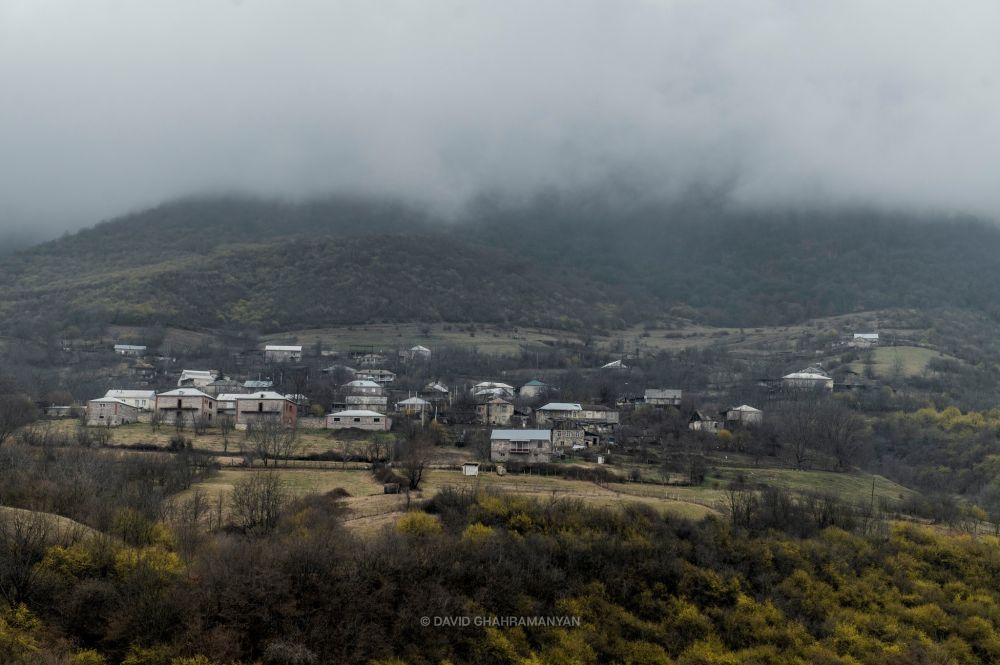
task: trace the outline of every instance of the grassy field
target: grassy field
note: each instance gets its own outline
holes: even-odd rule
[[[905,376],[917,376],[925,370],[929,361],[936,358],[943,359],[952,357],[927,348],[907,346],[898,346],[896,347],[878,347],[872,350],[873,367],[875,375],[880,378],[890,376],[898,367]],[[859,361],[852,364],[852,369],[860,373],[865,369],[864,363]]]

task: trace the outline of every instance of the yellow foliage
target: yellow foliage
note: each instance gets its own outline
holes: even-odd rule
[[[398,532],[414,536],[421,536],[439,533],[442,531],[442,526],[439,520],[433,516],[423,512],[414,511],[405,514],[396,524],[396,528]]]
[[[70,656],[66,662],[66,665],[105,665],[107,661],[101,654],[93,650],[85,650]]]
[[[20,665],[33,662],[33,655],[38,651],[38,647],[35,635],[40,626],[40,622],[28,609],[25,605],[21,604],[15,608],[7,608],[0,612],[0,661],[6,665]]]
[[[142,548],[123,548],[117,551],[115,557],[115,571],[117,575],[124,577],[141,570],[153,573],[162,580],[180,574],[183,569],[180,558],[174,553],[157,546],[151,546]]]
[[[41,569],[59,574],[67,577],[80,578],[94,572],[95,566],[92,555],[88,549],[80,544],[75,544],[68,547],[54,546],[48,549],[42,561],[38,564]]]
[[[492,528],[477,522],[467,526],[464,530],[462,536],[462,540],[470,543],[477,544],[489,539],[495,531]]]

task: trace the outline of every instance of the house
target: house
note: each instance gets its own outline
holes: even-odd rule
[[[351,394],[360,395],[384,395],[384,388],[376,382],[365,379],[356,379],[347,383],[342,386],[345,390]]]
[[[396,410],[409,416],[420,414],[427,412],[433,411],[433,405],[428,401],[418,397],[411,397],[396,403]]]
[[[412,360],[424,360],[429,359],[432,353],[430,349],[421,345],[417,345],[410,348],[406,353],[407,357]]]
[[[196,388],[200,389],[206,387],[217,379],[217,373],[213,370],[188,370],[183,370],[177,383],[178,387]]]
[[[107,398],[120,400],[134,407],[139,410],[148,412],[153,410],[155,406],[156,394],[154,390],[125,390],[113,389],[107,391],[104,397]]]
[[[531,399],[542,396],[548,389],[548,385],[537,379],[533,379],[526,383],[520,388],[519,393],[520,397],[527,399]]]
[[[760,410],[745,404],[740,406],[728,409],[725,413],[725,421],[727,426],[731,424],[738,425],[757,425],[762,423],[764,413]]]
[[[563,421],[613,425],[619,423],[619,412],[599,405],[584,406],[578,403],[564,403],[552,402],[536,409],[536,422],[540,425]]]
[[[467,462],[462,464],[462,476],[479,476],[479,470],[480,464],[471,462]]]
[[[51,404],[41,408],[46,418],[65,418],[74,417],[75,407],[68,405],[59,405]]]
[[[335,364],[322,369],[321,372],[325,374],[332,374],[341,373],[352,378],[357,378],[358,370],[354,368],[341,364]]]
[[[378,353],[368,353],[357,356],[356,360],[360,368],[371,368],[386,364],[387,360],[385,355]]]
[[[513,461],[532,462],[550,462],[552,453],[551,430],[537,429],[494,429],[491,434],[491,460],[505,462]]]
[[[447,386],[439,382],[430,382],[419,392],[419,396],[433,403],[450,402],[450,392]]]
[[[617,360],[608,363],[602,366],[601,369],[610,370],[625,370],[629,368],[624,364],[622,360]]]
[[[143,345],[119,344],[114,344],[114,352],[119,355],[135,357],[140,357],[146,354],[147,347]]]
[[[378,395],[349,395],[344,398],[344,403],[347,409],[358,410],[367,410],[383,412],[387,410],[387,397]]]
[[[509,426],[514,413],[514,406],[509,402],[501,398],[495,398],[484,403],[477,405],[476,409],[477,413],[477,421],[482,424],[491,425]]]
[[[552,447],[556,450],[573,449],[574,446],[585,446],[585,430],[579,428],[561,429],[552,429]]]
[[[257,380],[246,380],[242,385],[243,389],[250,392],[262,390],[269,390],[273,388],[273,382],[270,380],[263,380],[259,379]]]
[[[508,399],[513,399],[515,392],[515,388],[509,384],[498,382],[484,381],[473,386],[472,392],[474,397],[481,400],[486,400],[498,397]]]
[[[226,393],[234,393],[242,389],[239,382],[226,377],[221,377],[206,385],[203,389],[205,393],[215,396]]]
[[[383,369],[367,369],[360,372],[355,372],[355,378],[360,379],[367,379],[383,385],[391,383],[396,380],[396,374],[391,371]]]
[[[327,429],[358,429],[370,431],[388,431],[391,426],[391,420],[381,413],[367,410],[344,410],[327,415],[325,423]]]
[[[298,409],[296,403],[291,399],[278,393],[269,391],[261,391],[250,394],[244,394],[236,395],[236,429],[245,429],[253,423],[264,420],[275,420],[288,427],[295,427]]]
[[[667,406],[680,407],[683,392],[679,389],[657,389],[647,388],[644,393],[643,399],[643,403],[650,406],[659,407]]]
[[[217,417],[221,417],[226,416],[231,417],[235,422],[236,414],[236,399],[246,393],[223,393],[216,396],[216,411]]]
[[[179,388],[168,392],[157,394],[155,404],[155,410],[163,422],[172,423],[179,419],[187,423],[193,423],[201,418],[206,418],[209,422],[213,420],[216,413],[216,399],[200,390],[192,388]]]
[[[264,360],[268,363],[277,363],[300,362],[302,358],[302,345],[266,345],[264,351]]]
[[[139,409],[119,399],[104,397],[88,401],[86,409],[86,419],[87,425],[101,425],[111,427],[138,421]]]
[[[152,364],[139,360],[135,360],[130,366],[128,372],[130,376],[147,381],[152,379],[155,377],[156,369]]]
[[[706,432],[711,433],[717,433],[720,428],[720,424],[718,420],[710,417],[700,411],[695,411],[689,420],[688,425],[689,430]]]
[[[849,345],[860,348],[868,348],[878,345],[880,340],[879,333],[854,333],[853,338]]]
[[[832,390],[834,381],[820,369],[815,367],[811,367],[804,370],[783,376],[781,381],[784,388],[798,390]]]

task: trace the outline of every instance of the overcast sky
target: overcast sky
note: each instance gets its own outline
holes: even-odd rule
[[[633,180],[650,193],[665,195],[703,179],[730,184],[735,198],[754,202],[817,201],[932,207],[995,215],[1000,212],[1000,2],[993,0],[681,1],[394,1],[28,0],[0,0],[0,231],[24,224],[82,225],[181,195],[226,190],[301,197],[353,189],[416,198],[454,209],[481,189],[521,193],[549,186],[586,187],[610,178]]]

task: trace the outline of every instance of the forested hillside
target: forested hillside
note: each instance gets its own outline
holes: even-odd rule
[[[921,219],[854,209],[815,211],[745,211],[711,200],[690,200],[672,205],[637,205],[595,195],[581,198],[541,197],[522,205],[475,204],[456,220],[441,221],[427,212],[394,202],[341,199],[295,204],[232,198],[180,201],[106,223],[4,258],[0,272],[0,310],[3,332],[23,336],[60,333],[69,326],[92,323],[160,324],[196,328],[254,328],[263,332],[298,327],[389,321],[489,322],[571,329],[586,326],[613,327],[675,315],[717,325],[745,326],[791,323],[814,317],[889,307],[953,306],[998,315],[1000,308],[993,286],[1000,277],[1000,230],[982,221]]]

